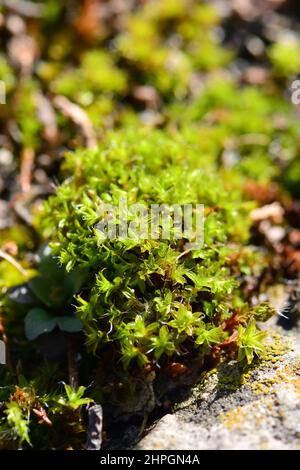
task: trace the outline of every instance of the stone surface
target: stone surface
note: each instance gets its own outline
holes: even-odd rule
[[[163,417],[137,445],[136,449],[192,450],[221,449],[300,449],[300,332],[296,327],[289,331],[275,327],[274,336],[265,358],[259,365],[243,374],[235,363],[220,367],[208,377],[204,384],[193,389],[189,398],[178,406],[178,410]]]

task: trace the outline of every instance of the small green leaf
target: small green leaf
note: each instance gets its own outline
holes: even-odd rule
[[[74,294],[74,290],[72,280],[66,277],[59,282],[40,276],[37,276],[29,281],[29,285],[31,289],[37,298],[44,304],[49,307],[60,307],[65,305],[71,301]]]
[[[34,308],[26,315],[25,320],[25,332],[26,336],[29,340],[33,340],[42,334],[51,332],[56,326],[56,318],[54,318],[46,311],[40,308]]]
[[[175,345],[173,341],[172,335],[169,331],[166,325],[164,325],[160,328],[158,336],[156,337],[151,338],[152,348],[153,346],[154,351],[154,355],[157,360],[163,355],[161,354],[166,354],[170,356],[174,353],[175,349]]]
[[[61,317],[56,317],[56,319],[58,326],[60,330],[72,333],[73,332],[80,332],[83,326],[82,323],[80,319],[74,316],[63,316]]]
[[[22,411],[22,410],[18,403],[14,401],[12,401],[6,404],[6,409],[4,412],[7,417],[7,421],[9,425],[18,438],[21,445],[25,441],[30,445],[29,430],[29,416],[26,417]]]
[[[66,274],[65,267],[62,266],[57,259],[52,256],[49,247],[46,247],[42,253],[38,268],[39,271],[42,277],[54,280],[54,282],[61,282]]]
[[[68,407],[74,410],[75,410],[84,405],[88,404],[93,401],[91,398],[84,398],[83,396],[85,392],[86,388],[83,386],[81,386],[77,389],[72,388],[72,387],[66,384],[64,384],[66,395],[66,397],[62,396],[58,399],[58,403],[63,406]]]
[[[215,344],[221,343],[224,338],[224,333],[220,327],[215,327],[211,324],[204,324],[204,322],[202,322],[200,327],[196,330],[197,336],[195,343],[198,345],[203,345],[205,354],[206,353],[208,353],[211,347]]]
[[[276,314],[276,311],[266,302],[264,302],[252,308],[250,312],[257,321],[261,321],[262,322],[266,321],[274,315]]]
[[[194,329],[201,321],[200,319],[202,314],[198,312],[193,312],[186,307],[182,305],[180,305],[177,312],[174,315],[174,319],[168,324],[177,330],[179,334],[185,332],[189,336],[193,336]]]
[[[255,320],[253,318],[245,329],[242,325],[239,325],[238,330],[238,338],[237,343],[239,348],[238,351],[238,361],[242,361],[245,357],[249,365],[254,360],[254,355],[259,356],[263,352],[264,348],[264,340],[266,336],[266,332],[257,329]]]

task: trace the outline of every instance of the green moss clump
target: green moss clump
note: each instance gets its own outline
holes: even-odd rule
[[[201,153],[205,153],[208,159],[223,167],[232,180],[236,181],[237,187],[241,187],[246,180],[251,179],[266,185],[273,180],[278,182],[294,195],[298,195],[299,170],[299,130],[298,119],[288,102],[272,90],[250,86],[241,86],[224,74],[216,74],[203,88],[200,94],[188,105],[176,103],[168,107],[168,116],[171,123],[175,121],[186,139],[194,143]]]
[[[299,56],[300,50],[300,43],[297,38],[292,36],[293,37],[284,37],[280,40],[271,45],[268,52],[269,58],[273,67],[273,72],[276,76],[281,77],[288,79],[292,76],[298,74],[300,70],[300,60]]]
[[[52,366],[45,366],[44,371],[40,370],[40,377],[28,383],[25,378],[21,377],[18,386],[8,385],[1,388],[1,396],[4,412],[0,420],[0,430],[1,436],[0,449],[9,449],[14,450],[32,447],[38,439],[41,447],[47,448],[52,447],[63,449],[60,436],[57,432],[58,428],[69,435],[69,447],[82,448],[81,444],[86,432],[86,425],[82,416],[82,407],[93,401],[83,396],[86,390],[83,386],[76,389],[64,384],[61,391],[57,390],[49,393],[49,382],[42,384],[42,380],[46,378],[46,373],[52,374],[56,372]]]
[[[38,116],[36,98],[36,94],[39,90],[37,82],[32,79],[25,79],[19,89],[16,97],[17,103],[15,111],[17,122],[20,123],[20,138],[24,147],[34,149],[39,146],[40,135],[42,128],[41,122],[39,121]]]
[[[177,136],[169,137],[165,132],[131,129],[110,134],[97,150],[82,150],[68,155],[66,167],[73,176],[60,186],[46,204],[46,232],[51,235],[53,252],[69,270],[76,268],[89,269],[88,280],[77,299],[77,314],[83,323],[88,349],[109,359],[109,369],[117,376],[125,369],[129,374],[150,364],[162,368],[167,367],[174,360],[188,363],[195,354],[202,358],[202,364],[218,350],[219,358],[238,350],[241,361],[246,356],[249,363],[260,350],[263,335],[257,332],[252,311],[242,299],[236,277],[231,272],[230,254],[236,248],[230,248],[231,243],[246,244],[249,234],[250,221],[248,216],[253,204],[245,200],[241,192],[231,187],[214,166],[199,155],[197,148]],[[126,197],[129,205],[137,203],[175,205],[204,204],[206,213],[204,228],[204,246],[196,250],[185,251],[183,244],[191,240],[138,238],[110,239],[100,235],[97,226],[102,217],[99,208],[103,202],[118,205],[120,197]],[[243,312],[239,321],[228,327],[228,320],[238,311]],[[130,221],[139,223],[138,215],[130,214]],[[237,331],[239,322],[245,325]],[[226,349],[228,340],[232,347]]]
[[[16,83],[15,77],[13,71],[6,58],[4,54],[0,53],[0,80],[5,81],[6,93],[8,93],[12,90]]]
[[[127,86],[127,76],[126,71],[119,68],[114,64],[114,57],[105,51],[99,49],[95,49],[84,53],[80,59],[80,63],[78,68],[68,66],[56,76],[50,86],[52,92],[56,94],[61,94],[69,98],[85,108],[93,123],[98,126],[105,123],[105,119],[112,113],[117,104],[117,98],[121,99],[126,94]]]
[[[0,80],[5,82],[7,106],[0,106],[3,177],[0,181],[1,197],[6,214],[6,202],[28,224],[27,210],[36,213],[49,183],[64,180],[47,203],[41,217],[45,235],[41,235],[39,215],[33,226],[22,229],[21,221],[0,233],[0,336],[8,345],[9,367],[0,369],[0,447],[82,448],[86,439],[82,408],[87,403],[82,386],[92,384],[87,394],[97,402],[108,406],[104,422],[107,430],[110,419],[118,424],[119,412],[131,417],[154,410],[155,402],[179,384],[188,385],[204,376],[222,361],[238,360],[242,371],[254,367],[258,355],[270,363],[278,359],[264,350],[264,335],[255,322],[265,321],[275,312],[265,303],[259,303],[260,293],[286,270],[279,256],[293,234],[290,219],[299,209],[291,207],[292,198],[299,198],[299,120],[284,91],[290,76],[299,73],[299,41],[290,36],[269,44],[265,55],[253,63],[269,68],[258,72],[260,86],[247,86],[248,52],[242,50],[234,63],[228,46],[230,18],[221,19],[207,0],[157,0],[122,2],[105,2],[100,10],[97,2],[44,0],[36,18],[23,17],[24,33],[32,37],[34,53],[32,69],[22,73],[11,55],[11,7],[0,7],[4,52],[0,54]],[[140,236],[109,239],[98,228],[104,214],[100,209],[103,202],[118,207],[121,198],[127,198],[128,205],[205,205],[204,245],[192,250],[185,245],[195,241],[192,231],[178,238],[175,230],[165,239],[161,223],[156,237]],[[251,210],[276,201],[283,218],[273,224],[284,229],[286,236],[275,245],[258,221],[251,224]],[[61,172],[62,154],[83,144],[87,135],[100,144],[96,150],[80,149],[67,155]],[[144,236],[138,213],[128,209],[129,222]],[[56,96],[62,95],[77,106],[64,114]],[[19,181],[29,179],[32,165],[32,181],[20,185],[30,194],[18,194]],[[228,387],[237,387],[241,382],[234,377]],[[62,381],[71,383],[62,391],[57,388]],[[12,165],[6,162],[7,151],[13,155]],[[290,253],[297,253],[298,241]],[[42,371],[37,365],[43,356]]]
[[[189,94],[189,89],[193,75],[197,71],[209,71],[223,66],[228,63],[231,58],[231,52],[220,46],[211,30],[219,24],[219,18],[214,8],[204,3],[191,0],[182,0],[178,1],[170,0],[163,1],[155,0],[136,11],[130,18],[127,27],[123,33],[116,37],[116,48],[120,57],[127,60],[130,66],[137,70],[142,82],[155,86],[165,98],[172,97],[181,98]]]

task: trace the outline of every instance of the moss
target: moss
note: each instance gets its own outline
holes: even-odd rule
[[[39,134],[41,131],[42,126],[38,118],[37,106],[35,96],[38,90],[38,86],[36,81],[31,79],[27,79],[22,84],[18,91],[17,97],[16,116],[17,121],[20,123],[21,140],[25,148],[36,148],[39,144]]]
[[[42,389],[39,393],[34,382],[10,388],[6,386],[7,392],[4,414],[0,421],[0,428],[2,437],[1,444],[5,448],[16,449],[22,446],[32,446],[31,438],[35,441],[38,438],[43,445],[54,446],[61,446],[54,428],[61,427],[69,434],[69,448],[80,446],[80,441],[86,432],[86,428],[81,413],[82,406],[87,404],[92,400],[84,397],[85,387],[80,387],[76,390],[66,385],[61,393],[44,395]],[[43,436],[39,436],[41,426],[43,429]]]
[[[232,392],[253,379],[257,365],[278,371],[278,377],[258,381],[252,388],[254,393],[268,393],[280,378],[282,357],[288,347],[273,335],[266,341],[256,321],[265,320],[275,312],[265,303],[257,304],[260,293],[274,280],[273,266],[274,248],[264,240],[251,219],[252,209],[276,199],[286,209],[299,194],[299,119],[285,96],[286,79],[299,71],[298,42],[277,41],[268,48],[269,79],[260,86],[244,85],[238,73],[233,51],[221,43],[222,19],[208,2],[192,0],[152,0],[145,2],[123,2],[125,7],[112,18],[99,20],[97,9],[87,14],[86,5],[93,9],[96,2],[46,0],[39,18],[24,18],[26,33],[32,37],[37,59],[23,76],[14,61],[0,54],[0,80],[5,81],[8,105],[0,107],[2,145],[15,157],[11,170],[8,164],[8,183],[0,178],[1,199],[10,200],[13,207],[18,187],[18,172],[30,150],[34,186],[55,181],[55,192],[29,229],[18,224],[0,233],[1,249],[14,248],[25,276],[9,261],[0,259],[0,331],[11,347],[12,372],[1,370],[1,399],[5,404],[0,414],[1,447],[32,446],[40,448],[83,447],[85,426],[82,410],[87,402],[82,387],[58,389],[58,382],[73,382],[74,362],[80,385],[93,383],[88,392],[94,400],[113,408],[117,418],[151,412],[163,394],[177,387],[201,381],[194,393],[200,392],[204,381],[218,372],[220,387]],[[108,240],[95,228],[101,219],[98,208],[101,203],[118,204],[120,196],[127,196],[129,204],[205,204],[204,245],[196,250],[185,249],[185,244],[194,240],[192,233],[177,239],[174,232],[170,238]],[[53,97],[62,94],[78,105],[76,116],[67,117],[57,111]],[[82,148],[84,140],[77,116],[78,112],[94,133],[99,145],[94,151]],[[7,25],[10,8],[0,7],[4,47],[10,57],[12,32]],[[50,243],[52,247],[46,265],[39,246]],[[26,206],[33,212],[31,186]],[[137,214],[132,213],[131,224],[138,223]],[[48,119],[53,132],[45,132]],[[64,149],[77,149],[63,157]],[[67,366],[67,356],[77,358]],[[42,361],[42,370],[35,366]],[[53,426],[50,430],[47,415]]]
[[[70,271],[75,267],[89,269],[88,281],[77,298],[77,314],[83,323],[88,349],[100,355],[110,355],[110,365],[116,361],[115,374],[122,374],[121,363],[128,374],[151,363],[156,368],[165,368],[177,356],[183,363],[196,354],[205,358],[213,355],[214,350],[220,348],[220,358],[226,355],[226,340],[232,335],[238,338],[231,343],[239,353],[240,362],[246,357],[250,363],[261,350],[264,333],[257,331],[254,318],[256,310],[252,311],[242,299],[235,279],[232,275],[227,250],[222,250],[232,239],[242,244],[247,242],[247,230],[250,206],[239,191],[228,192],[228,186],[214,167],[206,162],[201,169],[201,155],[180,136],[171,139],[164,132],[134,129],[112,133],[96,151],[80,151],[69,155],[66,170],[75,176],[58,188],[56,196],[50,198],[46,206],[45,230],[51,235],[53,252]],[[120,196],[127,198],[128,203],[169,204],[204,203],[207,209],[217,207],[206,218],[204,224],[204,246],[185,253],[182,240],[174,238],[163,240],[160,225],[157,239],[127,236],[123,239],[106,237],[96,229],[101,219],[100,205],[105,201],[118,206]],[[237,302],[244,313],[234,327],[227,329],[227,321],[234,315]],[[139,215],[133,213],[130,217],[131,223],[137,223]],[[234,224],[233,214],[243,222]],[[245,326],[236,328],[241,321]]]
[[[5,84],[6,89],[6,93],[10,93],[13,89],[16,83],[16,79],[12,69],[3,53],[0,56],[0,80],[4,82]]]
[[[300,47],[300,41],[296,38],[287,36],[270,46],[268,53],[269,53],[269,58],[273,66],[273,69],[275,74],[285,78],[289,78],[293,75],[297,75],[300,70],[300,61],[299,57]]]

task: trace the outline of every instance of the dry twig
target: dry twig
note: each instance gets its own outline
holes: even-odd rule
[[[26,193],[30,191],[31,185],[32,173],[34,164],[35,154],[33,148],[24,147],[22,151],[21,156],[20,182],[20,185],[23,192]]]
[[[87,147],[92,148],[96,147],[97,143],[94,129],[92,124],[85,111],[76,104],[72,102],[64,96],[58,95],[53,100],[54,105],[67,117],[80,127],[83,134],[86,140]]]

